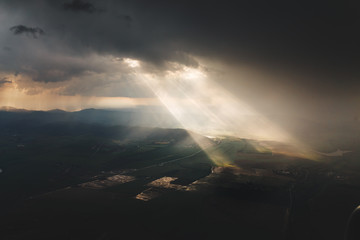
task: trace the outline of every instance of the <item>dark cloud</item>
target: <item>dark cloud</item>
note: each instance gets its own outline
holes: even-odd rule
[[[22,25],[17,25],[12,27],[11,26],[10,31],[11,31],[16,35],[26,34],[28,36],[32,36],[33,38],[37,38],[39,36],[44,34],[45,33],[44,30],[38,27],[29,27]]]
[[[0,87],[5,84],[7,83],[11,83],[13,81],[8,80],[8,78],[7,77],[4,77],[0,78]]]
[[[133,20],[131,16],[127,15],[119,15],[119,18],[124,20],[130,22]]]
[[[127,23],[130,28],[130,25],[133,20],[133,18],[131,16],[122,14],[118,14],[117,17],[119,19]]]
[[[308,99],[315,95],[324,96],[335,95],[339,98],[357,94],[360,89],[359,79],[360,51],[360,21],[358,1],[318,1],[314,0],[292,1],[279,0],[271,1],[260,0],[256,1],[192,1],[186,0],[178,1],[116,0],[96,1],[96,8],[91,1],[69,1],[64,4],[49,0],[20,1],[7,1],[3,8],[11,17],[14,12],[18,12],[24,24],[41,25],[47,30],[47,39],[42,38],[41,46],[28,45],[12,40],[2,44],[14,48],[26,48],[25,53],[5,57],[3,65],[13,69],[19,66],[30,66],[38,72],[36,81],[51,81],[46,58],[51,58],[51,69],[59,69],[67,73],[58,78],[51,78],[57,81],[79,74],[76,65],[61,63],[52,59],[65,54],[85,58],[91,54],[124,56],[139,59],[159,69],[168,67],[167,62],[176,62],[191,66],[197,66],[198,62],[191,56],[197,56],[221,62],[236,69],[246,66],[256,69],[264,69],[273,75],[267,79],[260,80],[252,86],[250,94],[261,88],[268,89],[273,86],[288,90],[290,95]],[[232,86],[251,84],[233,75],[233,84],[222,78],[217,79],[225,86],[231,85],[231,89],[236,92],[238,88]],[[104,9],[103,14],[74,14],[70,11],[94,12],[95,9]],[[36,49],[44,51],[43,55],[35,59],[29,55]],[[81,66],[89,71],[95,65]],[[279,72],[286,77],[277,77]]]
[[[70,10],[76,12],[85,12],[92,13],[96,11],[96,9],[93,4],[80,0],[73,0],[72,2],[66,3],[63,4],[63,8],[66,10]]]

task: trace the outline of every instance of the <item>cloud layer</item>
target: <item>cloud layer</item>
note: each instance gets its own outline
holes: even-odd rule
[[[80,12],[82,11],[90,13],[94,12],[97,9],[91,3],[82,1],[83,0],[74,0],[72,1],[67,3],[67,2],[63,4],[63,8],[66,10],[72,10],[70,11]]]
[[[15,35],[26,34],[28,36],[33,36],[31,37],[36,38],[40,35],[43,35],[45,33],[41,28],[35,27],[29,27],[22,25],[18,25],[10,28],[10,32],[11,30]]]
[[[53,1],[52,0],[19,1],[2,1],[0,18],[2,25],[0,32],[0,69],[5,77],[9,75],[23,75],[30,79],[19,83],[23,88],[31,89],[31,81],[46,89],[55,86],[64,95],[87,95],[148,97],[150,93],[144,90],[136,91],[137,85],[133,70],[123,62],[114,59],[130,58],[140,61],[144,72],[161,77],[169,71],[177,71],[173,67],[177,64],[189,67],[207,69],[209,77],[230,91],[265,111],[274,105],[288,110],[314,104],[316,110],[324,106],[334,106],[340,102],[349,105],[356,99],[359,88],[360,38],[359,30],[360,20],[358,10],[359,4],[355,1],[228,1],[182,1],[108,0],[104,1],[76,0]],[[47,33],[39,37],[43,32]]]

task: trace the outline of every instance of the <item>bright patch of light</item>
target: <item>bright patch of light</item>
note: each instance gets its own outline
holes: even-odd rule
[[[129,58],[124,58],[123,60],[129,67],[134,68],[140,67],[140,62],[137,60]]]
[[[193,80],[205,78],[206,76],[206,74],[198,69],[186,67],[184,67],[182,72],[180,73],[180,77],[187,79]]]

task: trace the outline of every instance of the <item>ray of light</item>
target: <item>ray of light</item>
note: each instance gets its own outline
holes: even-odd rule
[[[317,157],[304,145],[273,124],[264,117],[249,106],[232,95],[223,88],[207,77],[206,73],[200,69],[185,67],[187,66],[176,66],[177,71],[168,71],[165,75],[161,77],[142,72],[139,64],[135,69],[138,78],[142,80],[153,92],[170,113],[177,119],[184,129],[207,135],[216,135],[214,136],[228,135],[259,140],[263,140],[261,149],[270,149],[272,152],[306,158],[314,159]],[[218,165],[226,165],[231,164],[231,160],[225,154],[220,151],[208,151],[206,146],[195,138],[199,145],[207,154],[212,161]],[[277,148],[272,145],[270,141],[276,141],[286,143],[291,143],[292,148]]]

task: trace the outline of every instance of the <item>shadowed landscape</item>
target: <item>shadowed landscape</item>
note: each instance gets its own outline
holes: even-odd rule
[[[16,112],[2,111],[2,115],[0,182],[2,211],[0,224],[3,239],[107,239],[155,237],[161,239],[194,239],[205,238],[209,239],[228,238],[238,234],[247,239],[341,239],[344,234],[346,223],[360,196],[360,165],[357,160],[359,156],[357,149],[343,155],[333,157],[325,156],[317,161],[275,153],[269,148],[279,144],[267,142],[268,149],[259,141],[229,137],[210,138],[197,135],[197,142],[186,130],[84,123],[74,122],[72,116],[80,113],[60,113],[71,116],[65,120],[56,112]],[[230,159],[230,163],[220,166],[214,163],[209,156],[220,153]],[[19,115],[39,114],[41,118],[20,124]],[[199,147],[198,142],[206,146],[206,151]],[[49,121],[57,117],[60,121]]]

